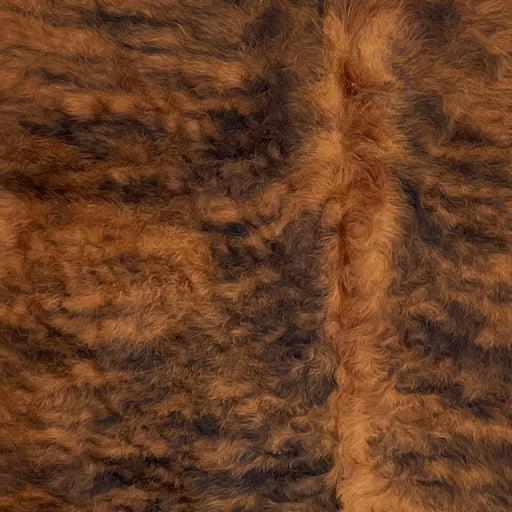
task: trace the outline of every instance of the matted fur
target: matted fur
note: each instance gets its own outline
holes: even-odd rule
[[[0,508],[0,512],[399,512],[504,512],[512,510],[512,183],[512,4],[507,0],[61,0],[0,0]]]

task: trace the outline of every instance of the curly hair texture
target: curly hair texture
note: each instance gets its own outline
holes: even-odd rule
[[[0,0],[0,512],[511,512],[512,497],[512,1],[503,0]]]

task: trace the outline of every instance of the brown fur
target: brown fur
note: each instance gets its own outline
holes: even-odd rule
[[[262,1],[178,0],[0,0],[0,255],[0,511],[261,512],[504,512],[512,509],[512,355],[512,173],[511,169],[512,9],[507,0],[268,0]]]

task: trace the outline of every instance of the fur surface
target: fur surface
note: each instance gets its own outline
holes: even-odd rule
[[[506,0],[190,0],[0,0],[0,297],[0,511],[29,512],[337,512],[504,512],[512,510],[512,171],[511,167],[512,49],[512,5]]]

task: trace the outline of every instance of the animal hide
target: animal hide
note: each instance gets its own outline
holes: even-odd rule
[[[0,0],[0,512],[475,512],[512,511],[512,1],[503,0]]]

